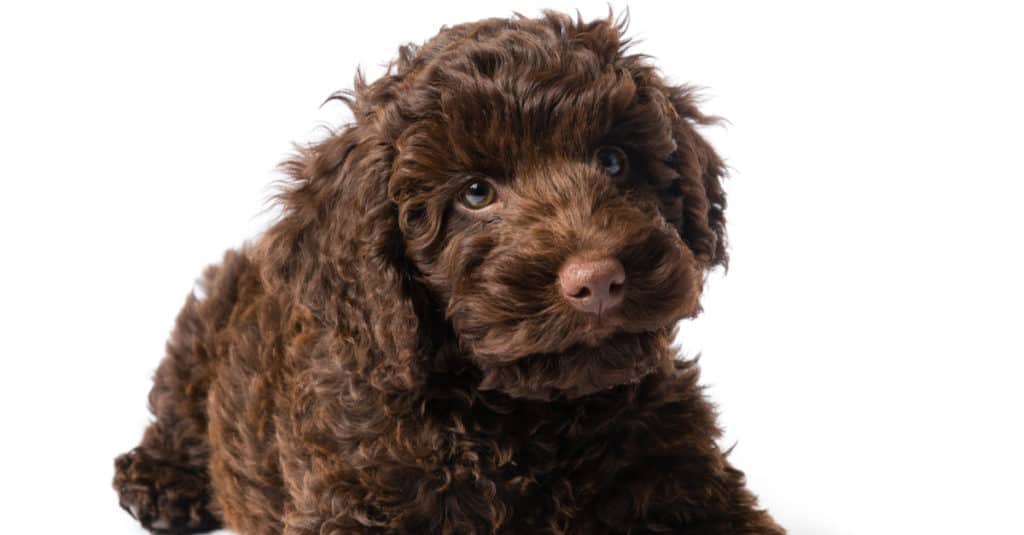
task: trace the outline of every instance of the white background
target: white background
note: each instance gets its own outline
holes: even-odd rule
[[[635,50],[654,55],[667,77],[706,86],[706,111],[726,117],[732,124],[706,132],[734,170],[728,182],[732,269],[711,279],[702,318],[684,325],[680,341],[687,352],[701,356],[708,395],[719,405],[733,457],[765,504],[793,534],[1022,533],[1021,359],[1023,215],[1021,17],[1004,3],[638,2],[630,3]],[[341,105],[318,106],[332,91],[349,86],[357,65],[375,78],[401,42],[425,40],[443,24],[520,12],[535,16],[539,2],[477,4],[297,3],[270,8],[248,3],[40,3],[0,6],[0,475],[5,533],[141,533],[110,490],[113,456],[135,445],[148,419],[144,401],[174,315],[203,266],[260,231],[274,213],[261,211],[291,142],[316,138],[318,124],[339,124],[348,118]],[[546,3],[593,18],[605,15],[607,3]]]

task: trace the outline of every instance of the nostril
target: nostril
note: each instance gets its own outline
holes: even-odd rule
[[[568,294],[573,298],[580,299],[584,299],[590,296],[591,292],[589,288],[584,286],[575,292]]]
[[[609,288],[609,295],[615,297],[622,293],[624,287],[623,283],[612,282]]]

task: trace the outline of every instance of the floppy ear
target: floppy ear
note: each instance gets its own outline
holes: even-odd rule
[[[300,149],[296,157],[282,165],[291,177],[284,191],[277,196],[283,207],[282,218],[265,233],[259,245],[262,275],[268,291],[282,298],[286,308],[286,330],[303,333],[311,350],[331,353],[367,383],[382,391],[406,391],[416,388],[422,381],[421,346],[428,341],[422,336],[416,307],[421,295],[408,275],[409,267],[403,253],[403,240],[397,224],[397,207],[388,197],[388,185],[395,150],[374,134],[374,125],[364,117],[355,125],[311,147]],[[303,331],[312,328],[312,336]]]
[[[707,267],[727,266],[728,260],[724,212],[726,205],[726,199],[721,182],[725,174],[725,165],[711,146],[696,130],[696,126],[716,124],[719,118],[703,115],[698,109],[694,90],[686,85],[668,87],[665,92],[671,107],[673,136],[677,147],[670,164],[680,173],[684,212],[680,226],[680,234],[690,246],[697,258],[706,263]]]

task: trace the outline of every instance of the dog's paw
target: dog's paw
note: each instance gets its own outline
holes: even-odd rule
[[[209,484],[205,475],[193,469],[185,468],[152,457],[137,448],[116,458],[114,485],[119,497],[120,506],[140,522],[142,526],[154,533],[167,534],[187,534],[211,531],[220,527],[220,521],[211,510]]]

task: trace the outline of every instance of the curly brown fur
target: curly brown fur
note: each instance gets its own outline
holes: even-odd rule
[[[448,28],[420,47],[406,46],[387,74],[371,84],[357,76],[354,91],[335,96],[349,104],[356,121],[284,164],[292,180],[280,197],[284,215],[262,237],[205,274],[205,299],[188,298],[149,399],[156,418],[139,447],[117,460],[115,484],[123,505],[150,530],[182,534],[222,525],[242,533],[330,534],[371,533],[629,533],[782,534],[720,450],[713,408],[702,395],[695,363],[678,358],[671,346],[676,321],[696,314],[705,272],[726,262],[721,161],[694,128],[714,121],[699,112],[690,88],[666,84],[644,56],[627,54],[621,26],[610,19],[587,22],[550,12],[541,18],[492,19]],[[589,314],[571,305],[557,290],[560,267],[572,258],[617,258],[628,277],[622,305],[608,313]],[[457,199],[472,180],[487,180],[499,197],[488,209],[468,209]],[[595,161],[595,149],[619,146],[629,169],[616,175]]]

